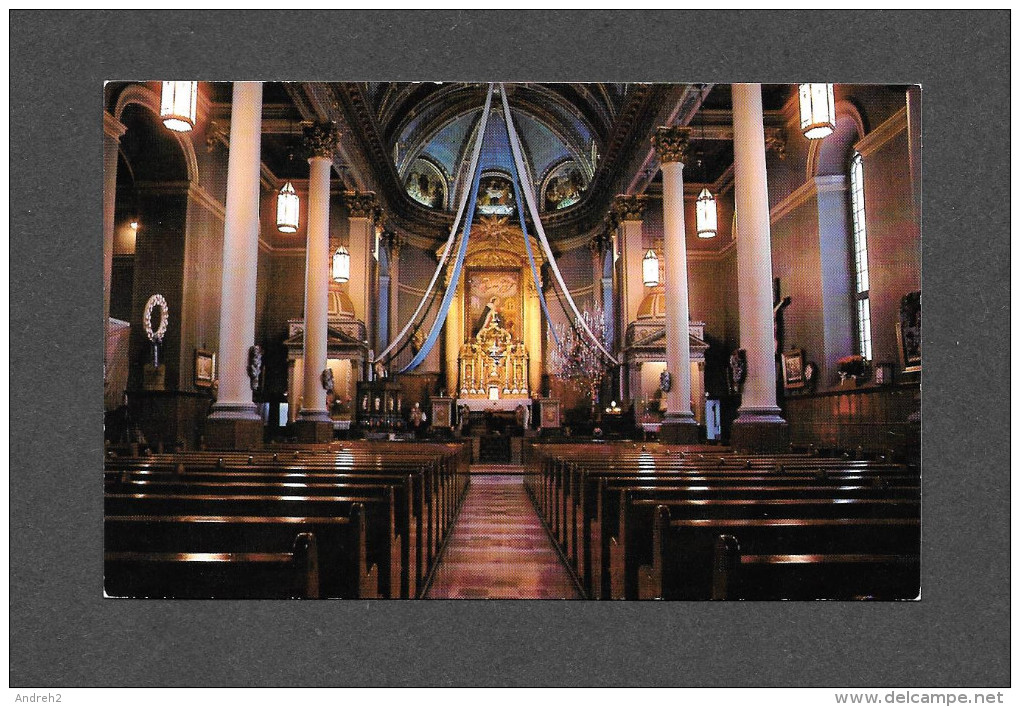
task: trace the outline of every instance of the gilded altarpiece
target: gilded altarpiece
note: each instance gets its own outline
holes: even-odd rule
[[[539,302],[522,232],[505,218],[483,217],[472,227],[461,280],[447,321],[445,366],[447,381],[456,382],[454,391],[460,401],[472,407],[511,407],[530,400],[533,391],[537,391],[541,380],[542,338]],[[538,269],[544,262],[537,243],[532,237],[531,245]]]

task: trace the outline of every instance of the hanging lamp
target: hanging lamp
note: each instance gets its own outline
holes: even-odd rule
[[[334,282],[341,283],[345,283],[349,281],[350,275],[350,255],[348,250],[341,244],[332,256],[332,278]]]
[[[646,252],[642,262],[643,280],[645,286],[652,287],[659,285],[659,262],[656,254],[654,250],[650,249]]]
[[[800,115],[801,129],[806,138],[813,140],[825,138],[835,130],[835,116],[833,84],[819,83],[809,83],[799,85]]]
[[[277,226],[279,231],[285,233],[294,233],[298,230],[299,222],[299,198],[291,182],[287,181],[279,192],[277,202]]]
[[[696,201],[696,229],[698,237],[704,239],[714,238],[717,234],[717,207],[715,198],[706,186],[700,193]],[[704,131],[704,112],[703,107],[699,110],[701,122],[701,139],[699,147],[699,162],[702,169],[702,180],[707,183],[707,169],[704,164],[703,153],[703,148],[705,140]]]
[[[700,193],[696,202],[696,213],[697,235],[699,238],[706,239],[714,238],[717,234],[717,216],[716,201],[714,197],[708,189],[704,188]]]
[[[160,111],[160,117],[164,125],[169,129],[176,132],[188,132],[194,129],[196,122],[198,81],[163,81]]]

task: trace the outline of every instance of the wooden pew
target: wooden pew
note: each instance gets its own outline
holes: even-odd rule
[[[254,550],[276,552],[286,549],[296,534],[307,533],[317,538],[320,595],[325,598],[378,598],[378,568],[368,562],[364,508],[356,503],[350,517],[328,518],[304,517],[216,516],[109,516],[104,521],[105,548],[108,552],[184,553],[242,553]]]
[[[110,551],[105,553],[105,589],[108,596],[139,598],[212,599],[319,598],[318,552],[315,535],[301,532],[294,539],[290,552],[195,553]]]
[[[394,500],[392,490],[387,494],[382,493],[345,496],[265,496],[186,494],[105,494],[106,516],[177,516],[181,515],[214,516],[323,517],[351,517],[355,504],[359,504],[365,509],[366,523],[366,541],[369,563],[377,565],[380,591],[384,597],[390,597],[394,586],[401,586],[393,577],[399,578],[403,567],[393,562],[401,555],[391,543],[395,535],[394,520]]]
[[[344,475],[342,480],[334,476],[329,483],[321,481],[303,482],[274,480],[268,475],[260,475],[258,481],[252,481],[229,472],[193,474],[177,474],[149,471],[132,474],[125,472],[109,474],[106,480],[106,491],[118,495],[142,494],[169,495],[224,495],[264,497],[298,494],[305,496],[333,496],[374,494],[393,495],[392,523],[386,523],[391,536],[384,542],[390,553],[388,566],[394,568],[393,572],[382,571],[386,596],[408,598],[416,595],[421,585],[420,568],[420,517],[414,508],[413,477],[358,475]],[[374,526],[370,535],[374,558],[378,531]]]
[[[920,499],[859,499],[848,496],[840,498],[786,499],[694,499],[666,501],[660,498],[632,499],[625,493],[621,504],[618,534],[614,537],[603,531],[604,556],[609,558],[608,578],[603,570],[602,586],[610,598],[638,599],[638,574],[640,565],[652,563],[652,528],[657,507],[665,504],[673,518],[699,519],[706,518],[760,519],[773,517],[788,518],[880,518],[919,517]]]
[[[762,600],[788,599],[795,600],[828,599],[913,599],[918,596],[920,583],[919,554],[794,554],[754,555],[742,553],[737,540],[731,536],[720,536],[717,544],[712,599],[721,600],[745,599]]]
[[[920,547],[920,518],[861,518],[671,519],[668,506],[657,506],[652,548],[652,563],[639,568],[639,599],[694,599],[725,598],[728,586],[730,595],[755,599],[748,584],[739,593],[729,581],[737,564],[730,546],[720,547],[717,543],[721,537],[732,538],[743,555],[763,557],[785,555],[891,555],[901,557],[916,557]]]
[[[164,484],[162,491],[190,494],[196,489],[218,494],[242,483],[246,487],[233,489],[243,495],[275,495],[272,484],[281,486],[280,495],[292,495],[297,487],[304,496],[330,494],[324,484],[337,483],[336,493],[346,493],[340,486],[348,486],[351,493],[365,493],[370,485],[392,483],[396,473],[408,472],[411,489],[406,493],[410,511],[402,498],[402,487],[394,483],[398,498],[397,509],[391,527],[398,529],[388,544],[400,561],[380,562],[380,568],[400,566],[400,578],[394,572],[388,583],[390,596],[417,596],[423,589],[423,581],[433,563],[467,488],[467,456],[464,445],[389,445],[390,457],[378,454],[385,443],[355,443],[342,449],[337,445],[325,445],[322,450],[309,451],[304,448],[258,452],[191,452],[168,455],[149,455],[135,459],[107,459],[107,488],[116,483],[110,477],[121,471],[120,481],[146,481],[150,490],[160,490],[151,483]],[[189,485],[174,487],[174,481]],[[404,487],[408,485],[405,478],[400,480]],[[399,580],[399,591],[393,584]]]

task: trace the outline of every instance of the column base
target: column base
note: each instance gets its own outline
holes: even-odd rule
[[[261,448],[263,443],[263,427],[261,419],[252,420],[248,419],[220,418],[211,416],[205,421],[204,434],[204,444],[207,449],[220,450],[245,450]]]
[[[300,418],[294,423],[295,441],[301,443],[318,444],[331,442],[333,439],[333,425],[331,421],[324,421],[317,419]]]
[[[700,427],[693,415],[671,417],[667,415],[661,424],[659,432],[659,441],[664,444],[696,444],[700,442]]]
[[[788,452],[790,443],[789,425],[778,413],[778,409],[774,412],[740,411],[739,417],[733,422],[730,433],[730,446],[741,452],[776,453]]]

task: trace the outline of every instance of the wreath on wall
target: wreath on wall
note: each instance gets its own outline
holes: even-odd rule
[[[169,314],[167,302],[163,295],[159,294],[154,294],[147,301],[143,314],[143,323],[145,332],[149,341],[157,344],[161,342],[167,330],[169,321]],[[154,327],[153,318],[153,312],[158,307],[160,311],[160,317],[158,326]]]
[[[159,368],[159,348],[168,327],[169,319],[168,305],[164,296],[160,294],[154,294],[147,300],[143,313],[143,324],[145,333],[152,346],[152,366]],[[153,314],[157,307],[160,313],[158,326],[154,325]]]

